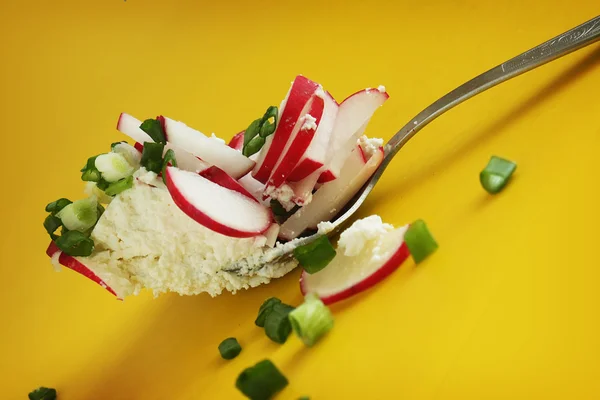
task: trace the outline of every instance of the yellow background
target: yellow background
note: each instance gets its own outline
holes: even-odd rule
[[[61,399],[242,399],[233,386],[238,372],[264,358],[271,358],[291,381],[278,398],[347,399],[600,399],[600,291],[598,155],[600,148],[600,46],[589,47],[480,95],[432,123],[403,149],[359,214],[377,213],[396,226],[424,217],[440,243],[439,252],[416,269],[411,261],[375,288],[335,307],[336,328],[319,344],[308,350],[293,336],[282,346],[271,343],[253,323],[258,307],[266,297],[275,295],[292,304],[299,304],[298,270],[270,285],[233,295],[184,297],[169,294],[154,300],[148,292],[119,303],[101,288],[70,271],[54,272],[44,252],[48,239],[42,227],[44,204],[58,197],[83,197],[79,171],[88,156],[105,151],[110,143],[125,138],[113,128],[121,110],[142,118],[163,114],[227,139],[282,98],[298,72],[322,83],[338,99],[367,86],[386,85],[391,97],[369,125],[368,134],[388,138],[422,108],[471,77],[598,14],[597,1],[363,0],[249,1],[54,0],[3,0],[0,6],[0,103],[3,145],[1,272],[0,384],[3,399],[22,399],[40,384],[58,388]],[[519,165],[511,185],[497,197],[488,196],[479,185],[478,174],[493,153],[515,160]],[[231,363],[218,359],[217,344],[227,336],[237,336],[245,350]]]

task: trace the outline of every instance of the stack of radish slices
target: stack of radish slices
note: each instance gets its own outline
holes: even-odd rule
[[[260,238],[260,246],[276,247],[276,241],[291,241],[309,230],[315,230],[320,222],[332,220],[372,175],[382,162],[384,154],[382,139],[369,139],[363,134],[374,113],[389,97],[383,86],[361,90],[339,103],[319,84],[297,75],[279,108],[269,107],[263,118],[255,121],[245,130],[234,136],[229,144],[218,138],[205,135],[181,122],[164,116],[142,121],[124,113],[118,118],[117,129],[132,139],[141,156],[130,149],[139,159],[135,169],[142,167],[162,178],[173,201],[184,214],[213,232],[233,238]],[[63,246],[60,250],[54,239],[46,252],[54,261],[79,272],[116,294],[111,288],[85,265],[85,256],[71,253]],[[136,185],[147,183],[135,171],[124,191]],[[94,235],[92,231],[85,233],[92,252]],[[313,278],[304,277],[303,289],[309,287]],[[155,184],[163,191],[165,187],[156,179],[151,186]],[[334,295],[325,291],[325,299]],[[93,181],[92,186],[101,191]],[[343,259],[333,264],[345,263]]]
[[[383,160],[382,140],[367,139],[363,134],[372,115],[389,97],[383,86],[358,92],[339,103],[317,83],[303,76],[297,76],[281,106],[273,133],[267,137],[259,152],[249,157],[242,155],[245,131],[237,134],[227,146],[217,138],[207,136],[183,123],[164,116],[159,117],[167,144],[164,151],[173,150],[178,165],[166,168],[166,185],[176,205],[190,217],[211,230],[232,237],[249,237],[268,234],[269,238],[294,239],[308,229],[315,229],[318,222],[331,220],[370,177]],[[140,126],[141,122],[128,114],[121,114],[116,128],[136,141],[136,148],[141,149],[141,143],[154,141]],[[276,201],[289,213],[276,223],[271,209],[272,201]]]

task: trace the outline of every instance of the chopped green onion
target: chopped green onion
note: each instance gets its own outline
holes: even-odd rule
[[[326,236],[321,236],[310,243],[296,248],[293,253],[296,258],[305,271],[310,274],[313,274],[321,270],[327,266],[336,255],[336,251],[331,244]]]
[[[102,178],[100,171],[96,167],[95,163],[97,156],[93,156],[88,159],[85,166],[79,171],[82,172],[81,180],[86,181],[92,181],[97,182],[101,180]]]
[[[109,153],[98,155],[95,161],[95,165],[97,169],[101,174],[103,179],[110,183],[116,182],[133,174],[134,168],[122,154],[112,152]]]
[[[303,397],[298,398],[298,400],[309,400],[311,399],[307,396],[303,396]]]
[[[158,118],[156,119],[147,119],[140,124],[140,129],[147,133],[156,143],[166,144],[166,137],[163,128],[162,124]]]
[[[121,142],[115,142],[111,144],[111,151],[114,151],[115,149],[118,145],[128,143],[124,141],[119,141]]]
[[[67,205],[72,203],[69,199],[63,198],[61,198],[57,200],[50,203],[46,205],[45,211],[48,212],[52,213],[54,215],[61,210]]]
[[[334,322],[333,317],[327,306],[326,307],[319,297],[314,294],[308,294],[305,299],[304,303],[288,314],[293,329],[297,336],[309,347],[313,345],[325,334],[332,329]]]
[[[259,134],[262,121],[261,119],[257,119],[253,121],[252,122],[245,131],[244,134],[244,147],[253,139]]]
[[[62,234],[55,242],[58,248],[65,253],[72,256],[90,256],[94,249],[94,241],[80,231],[69,231]]]
[[[238,377],[236,381],[236,387],[247,397],[252,400],[266,400],[270,399],[277,393],[284,389],[288,384],[288,380],[277,368],[270,360],[263,360],[255,365],[244,370]]]
[[[98,189],[103,191],[111,184],[103,179],[101,179],[95,183]]]
[[[278,109],[274,106],[270,106],[262,117],[259,135],[264,138],[265,138],[274,133],[276,128],[278,117]],[[273,120],[271,123],[271,119]]]
[[[273,341],[280,344],[285,343],[292,329],[291,324],[288,318],[288,314],[295,308],[291,306],[281,303],[279,304],[274,304],[271,311],[266,315],[264,326],[266,335]]]
[[[260,327],[264,327],[266,316],[272,311],[274,304],[281,304],[281,300],[275,297],[271,297],[263,302],[259,309],[258,315],[255,321],[255,325]]]
[[[273,120],[273,125],[277,125],[278,119],[278,108],[275,106],[269,106],[262,118],[261,121],[261,125],[268,121],[272,118]]]
[[[112,148],[112,152],[122,155],[131,166],[135,169],[139,168],[141,159],[141,152],[134,147],[125,142],[121,142],[123,143],[118,143]]]
[[[103,204],[98,203],[97,208],[97,218],[99,219],[102,215],[104,213],[105,209],[102,205]]]
[[[143,150],[142,155],[141,164],[146,170],[151,171],[157,173],[161,172],[162,166],[162,160],[163,156],[164,144],[160,143],[145,142],[143,146]]]
[[[98,214],[97,201],[96,197],[93,196],[85,199],[78,200],[64,207],[56,216],[60,218],[64,226],[68,229],[83,232],[94,226],[98,218]]]
[[[433,253],[439,246],[428,229],[424,221],[420,219],[410,224],[404,236],[404,240],[416,264],[419,263]]]
[[[50,236],[52,240],[55,240],[59,237],[54,232],[60,227],[62,226],[62,222],[60,218],[59,218],[54,215],[50,214],[51,215],[48,215],[44,221],[43,225],[47,232]]]
[[[218,348],[222,358],[228,360],[235,358],[240,353],[242,349],[236,338],[231,337],[224,340],[219,344]]]
[[[29,400],[55,400],[57,397],[57,393],[55,389],[43,387],[40,387],[29,393],[28,396]]]
[[[170,149],[165,153],[162,168],[162,178],[164,183],[166,184],[166,170],[167,166],[171,165],[175,167],[177,167],[178,166],[175,155],[174,150]]]
[[[268,121],[267,121],[261,126],[259,134],[262,138],[265,138],[274,133],[275,129],[275,124]]]
[[[110,196],[114,196],[133,186],[133,176],[131,175],[126,178],[124,178],[116,182],[110,184],[105,190],[106,195]]]
[[[102,190],[98,187],[97,183],[93,182],[86,182],[86,187],[85,185],[84,193],[88,195],[89,196],[95,196],[98,200],[99,203],[107,204],[111,202],[113,198],[109,196]]]
[[[265,143],[265,138],[274,133],[276,128],[278,116],[278,109],[274,106],[269,106],[262,118],[257,119],[252,122],[245,131],[244,136],[244,143],[242,151],[242,154],[248,157],[258,152],[262,148]]]
[[[249,157],[258,152],[259,152],[265,143],[265,139],[263,137],[259,136],[255,136],[248,144],[243,147],[242,154],[246,156],[247,157]]]
[[[491,194],[495,194],[501,191],[505,187],[514,171],[516,170],[517,165],[513,162],[496,156],[492,156],[485,169],[480,172],[480,182],[484,189]]]

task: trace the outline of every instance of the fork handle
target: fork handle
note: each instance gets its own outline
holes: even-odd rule
[[[421,129],[440,115],[468,99],[488,89],[512,78],[588,45],[600,39],[600,15],[593,19],[578,26],[493,68],[458,87],[433,103],[421,112],[392,137],[385,147],[385,157],[382,167],[386,166],[394,155]]]

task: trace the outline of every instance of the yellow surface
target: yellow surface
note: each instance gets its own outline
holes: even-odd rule
[[[124,138],[113,127],[122,110],[143,118],[161,113],[185,121],[203,131],[229,137],[282,98],[295,74],[301,73],[324,84],[338,99],[366,86],[387,85],[391,98],[369,125],[368,134],[387,138],[427,104],[471,77],[597,14],[597,1],[421,1],[354,0],[289,2],[104,0],[86,1],[6,1],[0,3],[0,105],[4,140],[1,215],[4,235],[0,243],[1,276],[0,383],[3,399],[22,399],[39,384],[58,388],[61,399],[243,399],[234,388],[235,377],[243,368],[270,357],[291,381],[279,399],[308,395],[314,399],[600,399],[600,291],[598,155],[600,148],[600,48],[594,45],[478,96],[432,123],[401,151],[359,215],[377,213],[398,226],[420,217],[427,221],[442,247],[435,255],[416,269],[411,262],[372,290],[334,307],[336,325],[331,334],[314,348],[306,350],[294,336],[283,346],[273,344],[252,324],[259,304],[274,294],[293,304],[299,303],[298,270],[269,285],[235,295],[184,297],[168,295],[155,299],[148,293],[119,302],[99,287],[68,270],[54,272],[44,252],[48,239],[41,226],[46,202],[62,196],[82,197],[78,171],[88,156],[107,150],[107,144]],[[510,186],[497,197],[487,196],[478,183],[478,173],[493,153],[518,161],[518,170]],[[237,336],[245,350],[232,362],[220,361],[216,345],[227,336]]]

